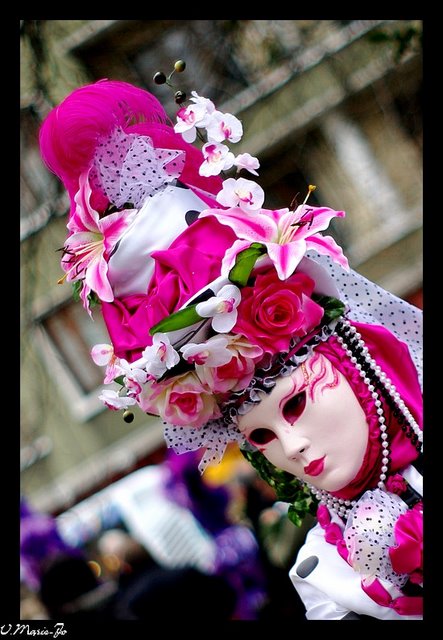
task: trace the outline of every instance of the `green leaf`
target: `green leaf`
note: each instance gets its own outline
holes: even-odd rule
[[[196,311],[196,304],[192,304],[170,315],[152,327],[149,332],[151,336],[159,332],[166,332],[173,331],[190,326],[203,319]]]
[[[289,519],[295,526],[300,527],[301,527],[302,523],[302,518],[296,510],[292,505],[290,505],[287,514]]]
[[[74,301],[76,302],[80,301],[80,295],[83,284],[82,281],[78,280],[71,283],[72,287],[72,293]]]
[[[114,379],[114,382],[118,384],[123,386],[124,384],[124,375],[120,375]]]
[[[81,292],[83,287],[83,283],[80,279],[71,283],[72,287],[72,292],[73,298],[75,302],[79,302],[81,298],[80,297]],[[92,309],[100,304],[100,300],[95,292],[91,291],[88,295],[89,306],[91,310]]]
[[[322,306],[324,310],[324,314],[323,323],[327,324],[328,323],[335,319],[337,319],[342,316],[345,310],[345,304],[337,298],[329,296],[319,295],[314,294],[313,298],[318,304]]]
[[[236,257],[236,261],[229,273],[229,280],[234,284],[238,286],[246,286],[251,272],[258,258],[262,255],[266,253],[266,246],[261,243],[252,243],[249,247],[240,252]]]
[[[100,300],[95,292],[91,291],[89,295],[88,294],[89,305],[90,309],[92,309],[98,305],[100,304]]]
[[[291,474],[274,466],[271,462],[267,460],[263,454],[257,450],[240,449],[243,455],[257,471],[261,478],[267,482],[275,491],[278,500],[289,503],[288,516],[289,520],[298,527],[301,526],[303,518],[307,515],[315,515],[318,502],[300,480]]]

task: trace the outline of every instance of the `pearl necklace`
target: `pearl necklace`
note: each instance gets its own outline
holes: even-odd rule
[[[348,320],[342,320],[336,325],[335,332],[339,343],[365,383],[374,401],[377,411],[381,442],[383,450],[382,464],[377,487],[382,490],[386,490],[385,482],[387,475],[390,455],[387,429],[382,402],[380,398],[382,394],[406,435],[416,447],[418,451],[422,451],[423,433],[399,394],[395,386],[372,357],[359,332]],[[353,507],[357,504],[357,500],[346,500],[334,497],[326,491],[318,489],[306,481],[306,485],[320,503],[335,511],[342,519],[347,519]],[[377,393],[376,386],[380,389],[381,393]]]

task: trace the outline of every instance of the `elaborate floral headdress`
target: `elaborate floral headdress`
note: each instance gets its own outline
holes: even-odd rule
[[[419,311],[351,270],[342,251],[331,236],[323,234],[334,217],[344,217],[345,212],[309,205],[308,196],[315,187],[309,184],[305,201],[276,211],[263,208],[265,194],[257,182],[238,175],[245,172],[258,177],[259,160],[246,153],[235,156],[230,147],[242,138],[242,123],[233,115],[219,111],[211,100],[192,92],[188,106],[181,91],[175,95],[180,106],[175,124],[170,126],[160,105],[150,94],[125,83],[102,81],[76,91],[51,113],[41,131],[42,156],[69,188],[72,205],[62,263],[66,280],[71,281],[90,314],[93,302],[100,300],[113,345],[96,344],[91,353],[96,364],[106,367],[104,383],[118,383],[119,389],[105,389],[99,397],[111,410],[123,409],[125,418],[131,420],[133,405],[164,420],[166,441],[177,453],[204,448],[200,469],[221,458],[228,442],[246,443],[236,425],[236,418],[274,386],[277,375],[287,375],[332,335],[339,319],[388,325],[399,340],[406,341],[417,369],[421,373]],[[77,131],[86,136],[82,157],[73,162],[68,147],[77,145]],[[206,132],[201,151],[192,144]],[[220,174],[232,170],[237,173],[221,181]]]

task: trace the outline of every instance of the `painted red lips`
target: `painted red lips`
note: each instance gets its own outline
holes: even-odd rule
[[[304,471],[306,475],[309,475],[314,477],[319,475],[323,472],[324,466],[324,461],[326,456],[324,456],[320,459],[319,459],[312,461],[305,468],[304,466]]]

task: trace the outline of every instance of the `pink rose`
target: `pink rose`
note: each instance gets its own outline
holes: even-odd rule
[[[101,309],[116,355],[131,362],[140,357],[145,347],[151,344],[151,339],[146,330],[178,309],[203,287],[220,275],[220,265],[226,250],[235,242],[234,232],[228,227],[219,223],[214,217],[197,220],[181,233],[167,250],[153,252],[152,257],[155,261],[155,269],[146,294],[135,294],[116,299],[111,303],[102,302]]]
[[[254,285],[242,289],[242,300],[238,308],[238,319],[233,331],[244,334],[254,344],[258,345],[266,352],[273,354],[289,350],[290,339],[294,336],[302,337],[318,325],[323,317],[324,311],[322,307],[313,301],[310,297],[314,289],[315,282],[304,273],[296,273],[284,281],[279,279],[274,268],[264,274],[257,276]]]
[[[183,426],[202,427],[209,419],[220,417],[221,413],[213,393],[204,388],[202,384],[194,372],[189,372],[159,383],[153,382],[146,386],[146,393],[141,394],[138,399],[138,403],[145,412],[158,415],[165,421],[172,425]]]
[[[407,483],[403,476],[396,474],[387,478],[386,487],[388,491],[394,494],[400,495],[406,491],[407,487]]]
[[[226,334],[228,341],[227,349],[233,354],[231,360],[226,364],[216,367],[209,367],[202,365],[196,365],[196,372],[203,385],[215,393],[224,393],[230,391],[238,391],[246,388],[254,375],[255,367],[255,362],[262,356],[263,352],[261,348],[246,341],[242,335],[233,336]]]

